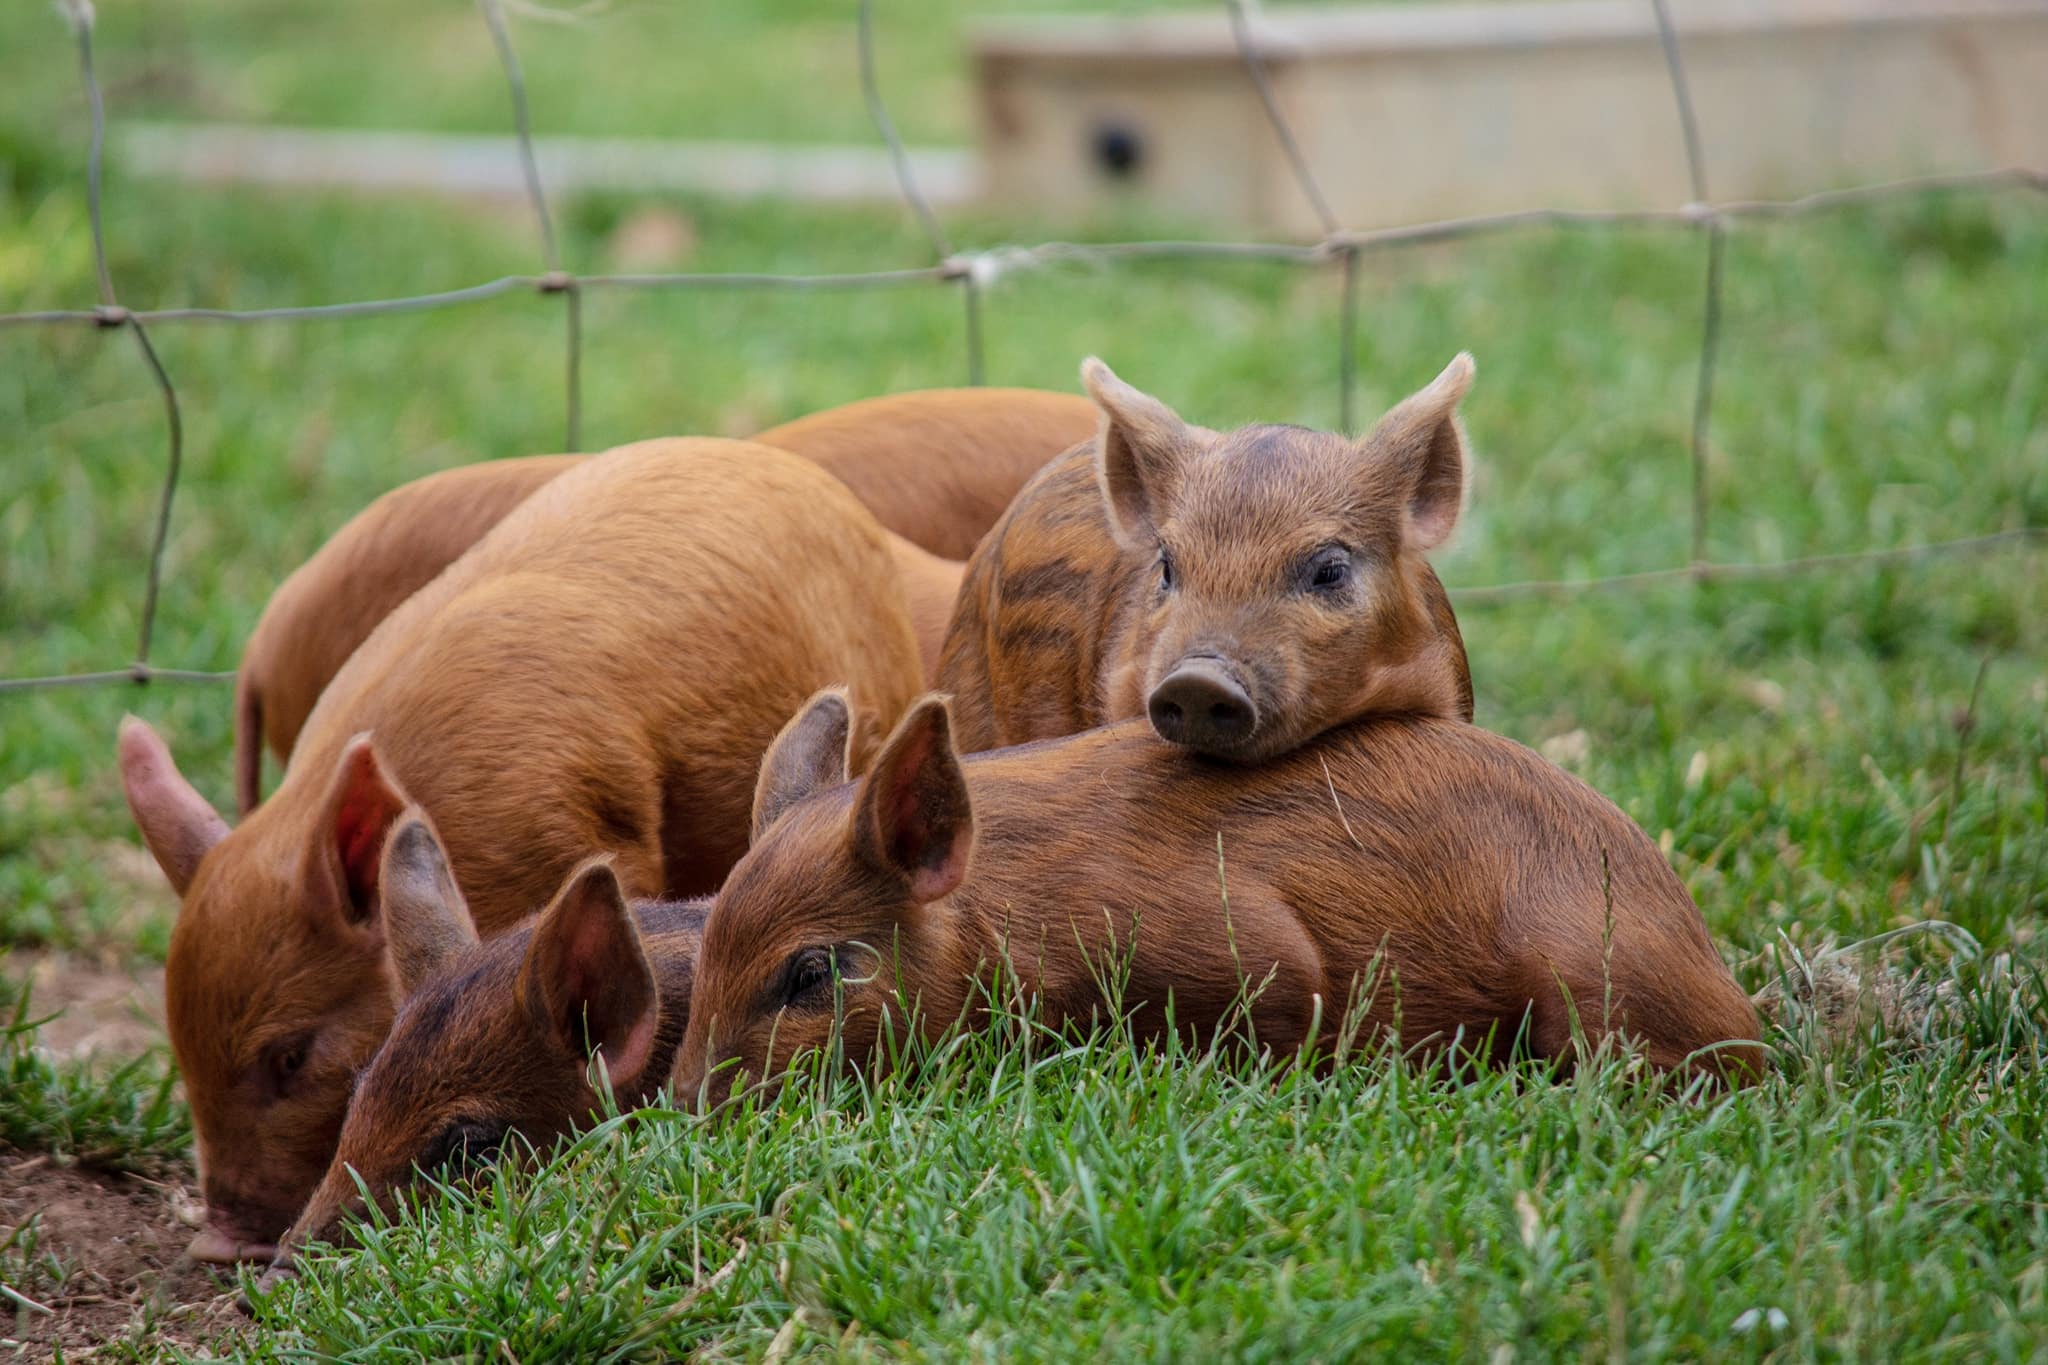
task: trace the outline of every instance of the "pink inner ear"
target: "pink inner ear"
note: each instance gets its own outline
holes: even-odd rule
[[[647,1048],[651,1045],[654,1012],[639,988],[645,984],[636,971],[631,946],[619,937],[620,923],[612,908],[585,901],[572,930],[563,967],[563,1001],[568,1002],[573,1016],[566,1021],[572,1039],[579,1024],[589,1028],[592,1042],[604,1051],[608,1067],[616,1080],[628,1080],[645,1064]]]
[[[652,1009],[643,1013],[624,1037],[615,1044],[607,1042],[600,1050],[608,1073],[615,1087],[633,1084],[645,1069],[651,1055],[656,1028],[656,1015]]]
[[[890,787],[886,794],[887,842],[891,859],[914,875],[922,864],[929,833],[920,819],[920,797],[918,778],[933,749],[934,735],[930,728],[923,727],[914,735],[908,738],[889,775]]]
[[[401,799],[383,780],[372,751],[365,745],[351,753],[346,784],[335,813],[335,845],[346,879],[350,902],[360,912],[366,913],[374,906],[380,872],[380,858],[385,835],[403,808]]]
[[[617,955],[612,951],[610,915],[605,909],[591,906],[587,900],[580,909],[568,946],[567,979],[572,992],[581,999],[602,989]]]
[[[911,876],[911,890],[914,899],[920,903],[930,902],[951,893],[964,881],[968,865],[969,841],[956,833],[945,850],[943,858],[937,864],[920,864]]]
[[[337,822],[338,849],[348,884],[351,901],[360,907],[368,907],[377,892],[382,828],[376,821],[376,812],[352,802],[345,802],[338,813]]]
[[[914,736],[907,737],[890,774],[885,809],[890,823],[885,835],[890,859],[909,876],[913,898],[922,904],[945,895],[957,888],[965,876],[971,843],[961,827],[926,801],[927,794],[920,781],[936,751],[940,734],[935,726],[921,726]]]
[[[1454,500],[1447,506],[1441,504],[1418,507],[1410,514],[1410,541],[1416,549],[1426,551],[1435,549],[1446,541],[1455,527],[1458,509]]]
[[[1410,500],[1408,540],[1413,548],[1425,551],[1436,549],[1450,537],[1461,515],[1464,486],[1464,463],[1463,442],[1453,417],[1446,415],[1429,428],[1418,456],[1419,470]]]

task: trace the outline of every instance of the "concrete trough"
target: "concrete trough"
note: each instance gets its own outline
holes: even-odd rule
[[[1318,182],[1345,228],[1368,229],[1531,208],[1626,210],[1677,208],[1693,199],[1673,92],[1650,0],[1526,0],[1516,3],[1251,11],[1249,37]],[[1695,101],[1710,192],[1717,200],[1778,198],[1907,176],[2048,167],[2048,2],[2033,0],[1673,0],[1672,11]],[[1322,228],[1262,110],[1221,7],[1210,13],[991,21],[972,29],[987,185],[997,202],[1074,216],[1129,202],[1166,214],[1315,238]]]

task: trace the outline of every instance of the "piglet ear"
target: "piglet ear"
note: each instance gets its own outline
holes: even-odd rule
[[[327,860],[337,886],[342,918],[357,926],[372,927],[378,910],[382,854],[388,833],[409,802],[385,773],[368,733],[353,737],[344,751],[331,788],[320,843],[312,856]]]
[[[1459,353],[1432,383],[1396,405],[1362,441],[1369,469],[1392,473],[1407,504],[1406,541],[1411,550],[1429,551],[1447,540],[1462,513],[1467,473],[1466,443],[1456,410],[1473,379],[1475,367],[1470,353]]]
[[[1114,532],[1126,543],[1151,549],[1158,525],[1179,484],[1182,467],[1193,445],[1196,431],[1163,402],[1124,383],[1099,358],[1089,357],[1081,367],[1082,382],[1103,416],[1097,446],[1097,477]]]
[[[873,869],[906,880],[912,900],[921,905],[949,894],[966,879],[974,833],[970,796],[950,733],[949,713],[944,698],[930,694],[915,703],[882,747],[863,781],[852,816],[851,840],[856,856]]]
[[[849,778],[852,719],[846,689],[834,688],[818,692],[784,727],[767,749],[757,782],[751,826],[751,841],[758,842],[767,828],[789,808],[815,792],[845,783]]]
[[[118,752],[124,791],[132,814],[144,840],[176,893],[183,896],[206,853],[229,833],[227,823],[180,774],[165,743],[147,723],[132,715],[124,718],[119,729]]]
[[[519,987],[522,999],[546,1033],[564,1047],[586,1057],[601,1053],[613,1086],[636,1085],[652,1055],[659,1005],[654,975],[622,889],[608,859],[592,859],[576,869],[536,924],[521,972]]]
[[[378,880],[387,951],[404,993],[410,995],[480,940],[439,840],[425,818],[415,809],[398,824],[384,847]]]

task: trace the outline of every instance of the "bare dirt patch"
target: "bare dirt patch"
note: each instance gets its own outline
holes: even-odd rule
[[[166,1043],[163,1003],[163,967],[101,954],[18,950],[11,955],[9,972],[29,984],[32,1013],[36,1018],[55,1015],[39,1028],[37,1042],[53,1055],[65,1058],[93,1056],[120,1063]]]
[[[234,1306],[235,1281],[184,1256],[192,1230],[179,1211],[196,1207],[196,1195],[176,1178],[160,1182],[59,1168],[42,1157],[0,1158],[0,1278],[12,1293],[0,1296],[0,1360],[48,1360],[61,1350],[68,1360],[85,1360],[118,1345],[146,1357],[168,1348],[232,1355],[241,1320]]]

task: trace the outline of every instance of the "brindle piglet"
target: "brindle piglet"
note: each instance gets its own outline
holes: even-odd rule
[[[705,925],[674,1094],[715,1102],[746,1078],[774,1080],[797,1053],[823,1046],[842,1010],[849,1062],[876,1061],[881,1019],[905,1020],[907,1002],[931,1033],[964,1016],[1001,962],[1051,1023],[1085,1022],[1100,1012],[1105,965],[1127,971],[1122,1001],[1139,1036],[1160,1037],[1172,1021],[1196,1039],[1226,1024],[1245,984],[1256,990],[1249,1014],[1257,1044],[1280,1055],[1329,1040],[1362,986],[1368,1036],[1396,1030],[1404,1045],[1462,1043],[1503,1059],[1519,1035],[1537,1056],[1571,1063],[1575,1015],[1589,1038],[1624,1031],[1656,1067],[1740,1079],[1760,1066],[1756,1018],[1678,878],[1644,833],[1592,789],[1518,745],[1461,723],[1428,718],[1374,719],[1331,730],[1291,754],[1248,769],[1201,763],[1131,724],[959,760],[942,700],[929,696],[908,713],[859,782],[844,786],[845,700],[826,693],[768,751],[754,845],[720,890]]]
[[[650,1103],[668,1077],[689,1009],[692,972],[708,902],[627,901],[608,863],[596,859],[579,867],[539,917],[482,943],[428,826],[415,817],[396,829],[384,852],[383,877],[388,946],[405,999],[388,1037],[357,1081],[329,1170],[279,1246],[272,1270],[283,1271],[309,1242],[334,1240],[343,1218],[364,1209],[363,1190],[379,1207],[427,1173],[487,1162],[513,1134],[539,1149],[585,1124],[602,1108],[592,1060],[602,1058],[604,1076],[621,1109]]]
[[[958,742],[970,751],[1066,735],[1122,718],[1148,715],[1160,737],[1217,757],[1252,762],[1286,752],[1338,722],[1365,715],[1410,714],[1470,720],[1473,695],[1463,643],[1445,592],[1424,556],[1448,537],[1461,513],[1467,460],[1456,408],[1472,380],[1472,360],[1461,353],[1430,385],[1393,408],[1361,441],[1289,426],[1252,426],[1221,434],[1186,423],[1162,403],[1124,384],[1098,359],[1083,364],[1083,380],[1103,413],[1099,438],[1046,467],[1022,492],[971,559],[942,656],[937,686],[954,697]]]
[[[848,403],[771,428],[752,439],[812,460],[848,486],[883,526],[909,543],[895,546],[921,648],[932,670],[950,618],[962,562],[1026,481],[1056,455],[1089,436],[1097,421],[1094,405],[1080,395],[1016,388],[915,390]],[[235,761],[238,807],[245,816],[260,802],[263,748],[285,761],[324,686],[383,618],[442,571],[535,491],[589,456],[538,455],[462,466],[416,479],[381,496],[341,528],[276,590],[249,638],[236,676]]]
[[[353,1075],[382,1042],[395,1010],[378,858],[389,829],[409,803],[430,813],[479,929],[492,933],[533,912],[583,858],[609,851],[622,884],[635,896],[708,892],[745,849],[758,757],[791,711],[820,686],[850,682],[870,722],[887,725],[923,684],[887,535],[845,488],[813,464],[763,446],[716,440],[672,440],[622,447],[559,476],[382,623],[321,696],[278,791],[232,832],[178,773],[163,742],[138,720],[124,724],[119,748],[128,800],[146,841],[183,902],[170,945],[165,987],[168,1030],[192,1111],[209,1223],[191,1248],[200,1258],[267,1257],[331,1160]]]

